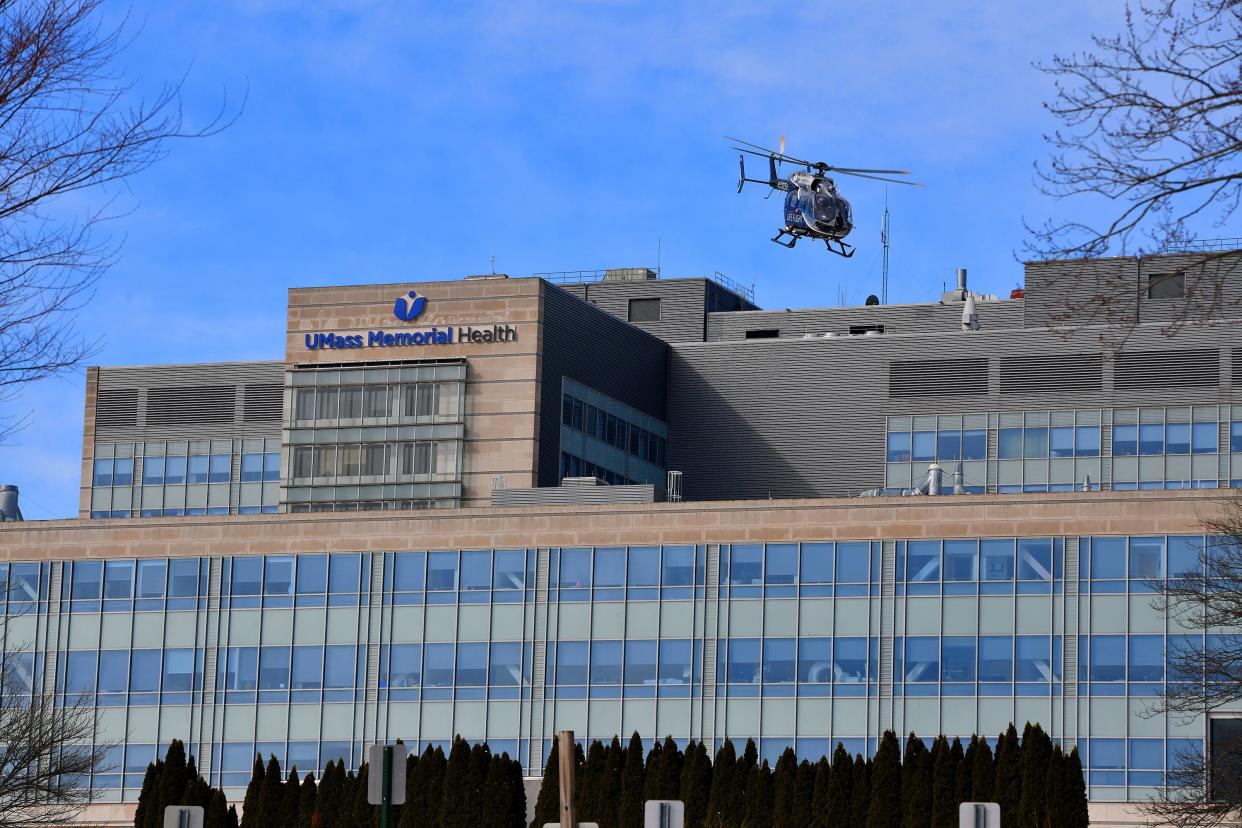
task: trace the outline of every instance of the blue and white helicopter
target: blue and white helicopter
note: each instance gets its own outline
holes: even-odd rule
[[[823,162],[811,162],[788,156],[783,152],[784,140],[782,136],[780,151],[772,150],[726,135],[727,140],[743,145],[732,147],[740,152],[738,190],[739,194],[746,182],[764,184],[775,190],[785,191],[784,210],[784,225],[771,240],[792,249],[800,238],[822,239],[829,251],[847,258],[853,255],[855,248],[842,240],[854,229],[851,205],[838,191],[835,182],[827,174],[832,172],[891,183],[924,186],[910,181],[881,177],[881,175],[910,175],[910,171],[834,167]],[[769,160],[769,180],[746,178],[743,154],[765,157]],[[781,161],[805,167],[784,178],[778,175],[777,166]]]

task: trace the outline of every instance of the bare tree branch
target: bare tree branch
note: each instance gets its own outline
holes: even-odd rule
[[[21,826],[54,826],[68,824],[89,801],[91,774],[113,770],[107,766],[111,745],[96,741],[96,712],[92,697],[57,694],[53,688],[43,686],[32,649],[4,653],[0,660],[0,828],[17,828]]]
[[[109,202],[66,220],[63,197],[76,191],[101,189],[141,172],[163,156],[168,139],[214,134],[233,121],[224,108],[203,129],[185,130],[179,104],[181,82],[167,85],[151,100],[135,99],[132,87],[112,75],[111,67],[122,46],[122,28],[103,29],[97,19],[103,0],[0,0],[0,403],[12,398],[18,386],[74,368],[97,348],[97,341],[76,329],[75,314],[90,298],[93,285],[115,260],[117,247],[99,233]]]
[[[1192,559],[1176,562],[1171,555],[1167,577],[1148,582],[1157,595],[1152,606],[1169,617],[1172,626],[1181,627],[1182,635],[1170,633],[1166,656],[1167,674],[1164,694],[1149,705],[1149,714],[1166,716],[1178,723],[1198,722],[1221,708],[1242,700],[1242,573],[1242,498],[1231,494],[1221,499],[1217,513],[1201,520],[1207,539]],[[1184,751],[1173,760],[1160,794],[1143,807],[1157,824],[1203,828],[1236,822],[1242,809],[1242,741],[1212,744],[1207,751]]]
[[[1036,181],[1043,193],[1086,209],[1102,206],[1105,216],[1101,224],[1063,217],[1028,226],[1025,258],[1040,260],[1075,259],[1159,252],[1193,240],[1187,223],[1206,218],[1220,228],[1233,216],[1242,197],[1242,5],[1237,0],[1141,0],[1127,7],[1121,34],[1092,37],[1093,48],[1083,53],[1057,57],[1037,67],[1055,80],[1055,98],[1044,106],[1062,125],[1044,138],[1053,149],[1046,164],[1036,164]],[[1218,287],[1242,257],[1237,251],[1222,251],[1187,270],[1187,304],[1181,317],[1166,328],[1171,335],[1183,324],[1236,315],[1238,300]],[[1064,322],[1116,324],[1117,298],[1104,292],[1066,310]]]

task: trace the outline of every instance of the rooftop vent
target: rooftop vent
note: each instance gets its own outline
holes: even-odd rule
[[[3,484],[0,488],[0,522],[11,522],[24,520],[18,502],[19,491],[17,485]]]
[[[484,274],[473,274],[463,277],[468,280],[479,280],[502,279],[508,279],[509,275],[505,273],[488,273]]]

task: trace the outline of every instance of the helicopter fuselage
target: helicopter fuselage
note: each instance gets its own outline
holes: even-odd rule
[[[788,178],[784,207],[785,231],[793,236],[807,236],[840,241],[852,231],[852,210],[849,202],[837,192],[834,182],[828,177],[798,170]]]

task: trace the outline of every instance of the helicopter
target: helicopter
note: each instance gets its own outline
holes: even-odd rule
[[[784,210],[784,225],[770,241],[792,249],[800,238],[821,239],[830,252],[848,258],[854,254],[855,248],[842,240],[853,230],[852,206],[838,191],[834,180],[827,175],[831,172],[892,183],[923,186],[909,181],[880,177],[884,175],[910,175],[910,171],[834,167],[823,162],[809,162],[785,154],[783,136],[780,151],[773,150],[725,135],[727,140],[743,145],[732,147],[740,152],[738,190],[739,194],[746,182],[766,184],[774,191],[779,190],[785,193]],[[744,163],[745,154],[766,157],[769,163],[769,176],[767,180],[747,178]],[[777,164],[787,162],[804,167],[785,178],[778,175]]]

